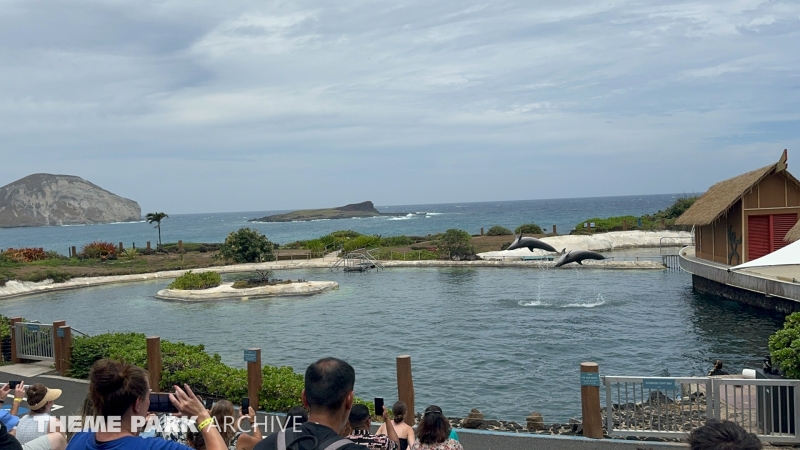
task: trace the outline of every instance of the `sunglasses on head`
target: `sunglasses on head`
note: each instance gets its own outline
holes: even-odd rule
[[[426,415],[431,413],[435,413],[442,414],[443,416],[443,412],[440,407],[435,406],[430,406],[432,407],[429,407],[425,410],[424,415]]]

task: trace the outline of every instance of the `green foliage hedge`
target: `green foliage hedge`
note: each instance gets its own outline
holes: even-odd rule
[[[542,228],[538,225],[534,223],[527,223],[522,225],[521,225],[515,229],[514,234],[544,234]]]
[[[236,263],[247,263],[276,260],[273,253],[275,245],[263,234],[257,230],[249,228],[243,228],[229,234],[219,249],[219,255],[226,260],[230,260]]]
[[[188,290],[195,290],[212,288],[221,285],[221,277],[219,273],[215,272],[209,272],[195,273],[190,270],[174,280],[168,287],[169,289]]]
[[[441,237],[438,242],[440,252],[446,255],[452,256],[461,255],[467,255],[474,254],[474,250],[471,245],[471,235],[465,231],[457,229],[448,229]]]
[[[776,332],[769,339],[769,348],[773,365],[780,368],[786,377],[796,379],[800,379],[800,312],[796,312],[786,317],[783,329]]]
[[[504,227],[497,225],[490,227],[486,234],[488,236],[498,236],[513,235],[512,231]]]
[[[576,224],[575,228],[578,233],[583,230],[591,232],[598,232],[619,231],[623,230],[623,223],[627,221],[627,226],[628,230],[653,230],[662,229],[661,221],[664,220],[665,229],[684,230],[688,231],[691,228],[687,226],[675,226],[674,221],[681,215],[700,197],[697,196],[685,196],[679,198],[669,207],[654,214],[648,214],[638,217],[630,215],[624,216],[618,216],[607,218],[591,218]],[[595,223],[595,229],[588,228],[584,229],[584,223],[591,223]],[[641,220],[641,226],[639,226],[639,220]]]
[[[158,390],[171,391],[173,385],[189,384],[195,392],[201,395],[227,399],[237,405],[247,393],[247,374],[245,369],[233,368],[222,363],[219,355],[206,353],[203,345],[192,345],[162,340],[162,380]],[[87,379],[93,362],[103,358],[110,358],[124,361],[141,367],[146,368],[146,335],[138,333],[111,333],[95,336],[74,338],[70,373],[71,377]],[[293,406],[301,404],[301,394],[303,387],[303,376],[294,372],[290,367],[263,366],[262,370],[263,382],[259,397],[259,408],[268,411],[285,412]]]

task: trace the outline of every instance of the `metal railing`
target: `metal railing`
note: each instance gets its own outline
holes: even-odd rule
[[[800,405],[800,380],[780,379],[751,379],[708,377],[657,377],[651,378],[602,376],[605,393],[606,408],[603,412],[609,436],[685,438],[689,432],[704,425],[709,418],[734,421],[748,431],[754,433],[763,441],[777,443],[800,443],[800,413],[797,409]]]
[[[54,360],[54,349],[53,344],[54,340],[53,331],[53,326],[50,324],[32,323],[17,323],[14,327],[15,338],[17,350],[17,357],[22,359],[37,360]]]
[[[749,432],[754,433],[762,440],[774,443],[800,443],[800,416],[797,412],[797,408],[800,404],[800,380],[776,379],[724,379],[713,379],[714,417],[723,420],[732,420]]]
[[[658,377],[654,378],[605,376],[603,380],[606,401],[605,418],[609,435],[678,438],[685,437],[687,432],[704,424],[707,417],[707,411],[712,409],[711,399],[704,394],[711,389],[711,380],[706,377]]]

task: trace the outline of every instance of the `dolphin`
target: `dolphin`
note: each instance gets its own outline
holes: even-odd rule
[[[506,250],[512,250],[520,248],[528,248],[532,252],[534,248],[538,248],[544,250],[557,253],[556,249],[548,244],[538,239],[530,237],[522,237],[521,233],[512,243]]]
[[[584,250],[572,250],[566,253],[566,249],[563,249],[560,257],[555,264],[554,267],[559,267],[576,261],[580,265],[582,265],[582,261],[587,259],[602,260],[607,259],[602,255],[595,252]]]

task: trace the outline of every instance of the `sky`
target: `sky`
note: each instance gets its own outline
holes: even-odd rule
[[[0,186],[38,172],[78,175],[116,194],[138,201],[144,211],[180,213],[322,208],[369,200],[384,205],[702,192],[716,182],[775,162],[788,147],[790,172],[796,154],[800,176],[800,1],[489,1],[293,1],[122,0],[53,2],[4,0],[0,2]]]

